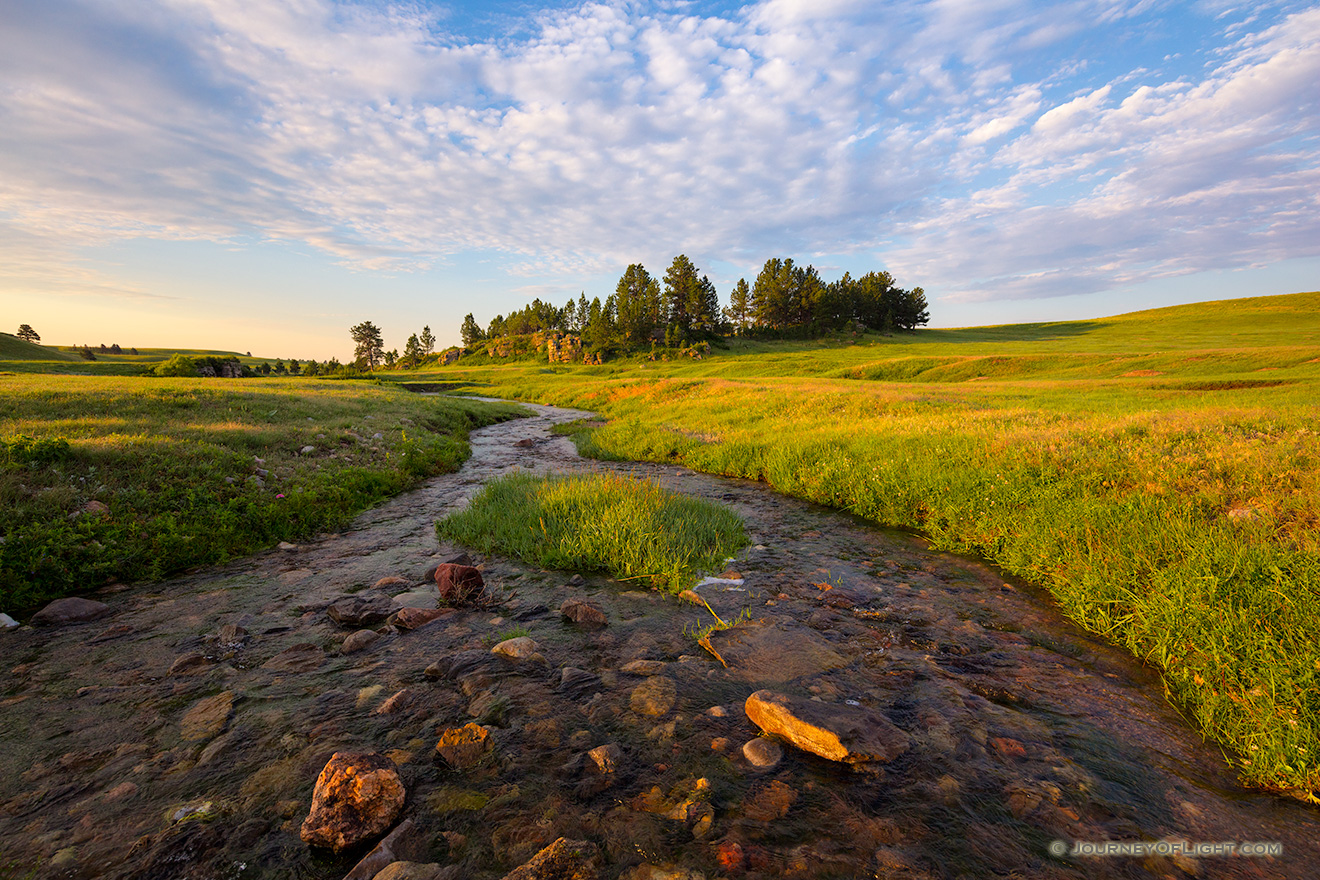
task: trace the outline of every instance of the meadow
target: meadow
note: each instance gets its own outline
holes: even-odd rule
[[[357,512],[436,473],[455,470],[468,455],[467,432],[474,427],[519,415],[516,407],[466,400],[425,398],[374,383],[288,379],[171,379],[16,372],[0,361],[0,608],[16,616],[51,598],[122,582],[159,578],[196,566],[217,563],[285,541],[295,541],[344,526]]]
[[[780,491],[850,511],[879,524],[920,530],[940,549],[977,554],[1051,591],[1066,614],[1160,669],[1173,702],[1208,736],[1221,744],[1246,783],[1314,801],[1320,786],[1320,562],[1320,292],[1179,306],[1098,320],[831,338],[813,343],[735,340],[703,360],[624,359],[593,367],[467,359],[449,368],[396,374],[399,380],[451,383],[489,395],[585,408],[601,414],[607,423],[575,432],[581,449],[591,456],[671,462],[707,472],[764,481]]]

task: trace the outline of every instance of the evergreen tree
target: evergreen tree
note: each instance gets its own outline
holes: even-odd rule
[[[393,349],[383,354],[384,364],[387,369],[394,369],[399,359],[399,357],[397,349]]]
[[[381,362],[384,356],[383,341],[379,328],[369,320],[351,328],[351,335],[356,345],[354,356],[357,363],[372,371],[376,369],[377,364]]]
[[[659,284],[649,274],[641,264],[630,264],[616,286],[615,298],[617,306],[618,328],[623,343],[628,346],[641,346],[649,340],[651,332],[661,323],[661,296]]]
[[[434,349],[436,341],[428,324],[423,329],[419,339],[420,344],[424,355],[429,355]]]
[[[414,333],[410,335],[405,345],[403,356],[403,366],[411,368],[417,366],[421,361],[424,355],[418,335]]]
[[[276,374],[286,374],[286,367],[282,359],[277,359],[275,364],[273,370]]]
[[[40,342],[40,335],[28,324],[25,323],[20,325],[15,335],[20,339],[34,344]]]
[[[471,347],[483,339],[483,334],[480,327],[475,321],[473,316],[470,312],[465,317],[460,330],[461,339],[464,347]],[[492,329],[494,326],[494,322],[492,322]]]
[[[300,375],[302,367],[297,359],[291,359],[289,363],[289,373],[293,375]]]
[[[750,289],[745,279],[740,278],[730,294],[730,306],[723,312],[738,334],[748,329],[752,311],[752,303]]]
[[[692,324],[691,305],[700,298],[701,281],[698,276],[696,267],[686,255],[679,254],[673,261],[664,276],[663,312],[666,324],[674,328],[684,336],[688,335]]]

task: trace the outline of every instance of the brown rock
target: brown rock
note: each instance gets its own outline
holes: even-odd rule
[[[435,749],[450,767],[457,770],[465,770],[476,766],[487,756],[492,746],[489,729],[473,721],[461,727],[447,729],[442,733]]]
[[[473,561],[468,554],[463,553],[437,564],[431,566],[425,570],[422,580],[426,582],[434,582],[436,579],[436,572],[441,564],[450,564],[466,566],[473,566]]]
[[[640,659],[629,662],[621,667],[621,671],[629,674],[647,677],[651,676],[658,675],[665,671],[667,664],[661,661],[644,659]]]
[[[336,752],[318,776],[310,813],[301,828],[301,839],[310,845],[330,848],[337,852],[379,836],[391,825],[403,807],[406,793],[393,762],[385,756],[373,753]]]
[[[363,629],[350,634],[341,645],[340,650],[342,654],[351,654],[365,649],[375,642],[381,637],[379,633],[368,629]]]
[[[776,767],[782,758],[782,747],[774,741],[761,737],[757,737],[743,744],[742,751],[747,761],[754,767],[761,770],[768,770]]]
[[[599,876],[601,858],[598,846],[588,841],[575,841],[560,837],[540,852],[527,863],[506,875],[502,880],[596,880]]]
[[[181,723],[181,736],[186,741],[197,741],[209,739],[222,731],[228,722],[234,701],[232,692],[224,692],[217,695],[200,700],[191,707],[185,715]]]
[[[248,631],[241,626],[234,624],[226,624],[219,629],[218,636],[218,644],[224,648],[236,648],[241,646],[246,640],[248,636]]]
[[[1002,737],[991,738],[991,744],[994,750],[1003,757],[1026,757],[1026,750],[1021,742],[1014,739]]]
[[[784,682],[844,666],[848,661],[812,630],[800,627],[783,627],[767,621],[756,621],[725,630],[713,631],[699,643],[729,669],[732,677],[755,684]]]
[[[397,860],[396,850],[402,849],[414,827],[412,820],[406,819],[401,822],[369,853],[364,857],[345,875],[344,880],[372,880],[382,871]]]
[[[621,748],[616,744],[610,744],[599,746],[589,751],[588,755],[597,770],[601,773],[606,774],[613,773],[622,761],[623,755]]]
[[[798,748],[831,760],[852,764],[877,761],[885,763],[908,749],[908,737],[881,714],[859,707],[822,703],[793,697],[767,690],[760,690],[749,696],[744,707],[748,718],[764,731],[781,738]]]
[[[492,653],[516,660],[529,659],[537,655],[539,644],[526,635],[505,640],[495,645],[492,649]]]
[[[80,597],[65,597],[51,602],[35,614],[29,621],[33,626],[57,626],[90,621],[102,618],[111,613],[110,605]]]
[[[405,688],[394,694],[383,702],[372,714],[383,715],[394,714],[407,708],[413,699],[413,693],[409,689]]]
[[[411,586],[411,582],[404,578],[397,576],[387,576],[379,579],[374,585],[375,590],[391,586]]]
[[[395,624],[401,628],[408,630],[414,630],[452,613],[452,609],[428,609],[405,607],[400,610],[395,617]]]
[[[651,716],[660,716],[668,713],[675,703],[677,688],[674,680],[664,676],[652,676],[632,691],[630,698],[630,706],[634,712]]]
[[[695,591],[687,588],[678,594],[678,598],[693,604],[705,604],[704,599]]]
[[[380,596],[372,596],[366,597],[352,596],[338,599],[327,608],[327,612],[331,619],[342,626],[356,628],[362,628],[385,621],[390,615],[392,604],[388,597]]]
[[[565,619],[582,626],[597,628],[606,626],[609,622],[602,610],[594,604],[582,600],[570,599],[561,604],[560,613]]]
[[[455,603],[462,603],[476,598],[484,587],[484,581],[479,570],[471,566],[452,563],[443,563],[436,568],[434,578],[439,590],[441,599]]]
[[[175,659],[166,675],[173,676],[189,675],[200,672],[211,667],[214,662],[198,652],[190,652]]]
[[[279,653],[263,664],[262,669],[279,672],[298,673],[308,672],[320,667],[326,660],[325,651],[318,646],[310,643],[299,643]]]
[[[797,798],[797,792],[783,781],[775,780],[748,796],[744,806],[744,816],[757,821],[768,822],[775,821],[785,816]]]
[[[374,880],[443,880],[457,876],[458,866],[445,867],[435,863],[420,863],[409,861],[397,861],[388,865],[375,875]]]

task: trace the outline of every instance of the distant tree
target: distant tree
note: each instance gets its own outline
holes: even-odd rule
[[[108,353],[109,351],[108,347],[102,342],[99,346],[100,351],[103,353]]]
[[[724,314],[734,328],[735,332],[741,333],[748,327],[752,313],[752,305],[750,289],[745,279],[740,278],[730,294],[730,306],[724,309]]]
[[[267,362],[262,362],[256,370],[264,376],[269,376],[272,371],[270,364]]]
[[[415,333],[410,335],[406,343],[402,358],[402,365],[409,368],[417,366],[425,355],[418,337]]]
[[[156,376],[167,377],[198,377],[198,368],[194,359],[184,355],[176,353],[167,360],[157,364],[150,369]]]
[[[299,361],[296,359],[291,359],[288,367],[290,375],[299,375],[301,372],[301,367]]]
[[[641,264],[630,264],[617,284],[615,293],[618,329],[625,346],[639,346],[647,342],[653,329],[662,325],[662,302],[660,286]]]
[[[424,355],[428,355],[433,352],[436,341],[428,324],[423,329],[419,337],[419,341]]]
[[[380,329],[370,321],[366,321],[351,328],[350,333],[356,345],[354,356],[356,362],[374,372],[378,363],[382,361],[384,355],[383,342]]]
[[[384,364],[387,369],[394,369],[399,359],[399,355],[397,349],[392,349],[384,354]]]
[[[472,347],[483,339],[484,335],[480,327],[475,321],[472,313],[468,313],[465,317],[461,326],[460,331],[461,340],[464,347]]]
[[[139,353],[135,346],[134,347],[130,349],[130,353],[136,357]]]
[[[118,355],[124,353],[118,343],[112,344],[110,349],[111,353]]]
[[[85,344],[79,351],[80,357],[85,360],[90,361],[95,361],[96,357],[93,351]]]
[[[20,339],[34,344],[40,342],[40,336],[30,325],[25,323],[20,325],[15,335]]]
[[[308,359],[303,369],[303,375],[310,377],[315,377],[320,373],[321,367],[315,359]]]

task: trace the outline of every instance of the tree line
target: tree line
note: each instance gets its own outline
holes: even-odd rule
[[[484,341],[543,332],[575,333],[581,336],[584,350],[594,352],[627,351],[657,345],[677,347],[722,336],[741,335],[777,338],[808,338],[848,328],[907,332],[930,321],[923,289],[919,287],[908,290],[898,287],[891,273],[875,270],[855,279],[847,273],[839,280],[825,283],[812,265],[800,266],[791,259],[770,258],[750,285],[742,278],[731,289],[729,306],[722,308],[714,284],[684,255],[678,255],[660,279],[653,277],[641,263],[627,266],[612,295],[587,301],[584,293],[560,307],[537,300],[508,316],[496,315],[484,330],[469,313],[459,329],[464,347],[471,348]]]

